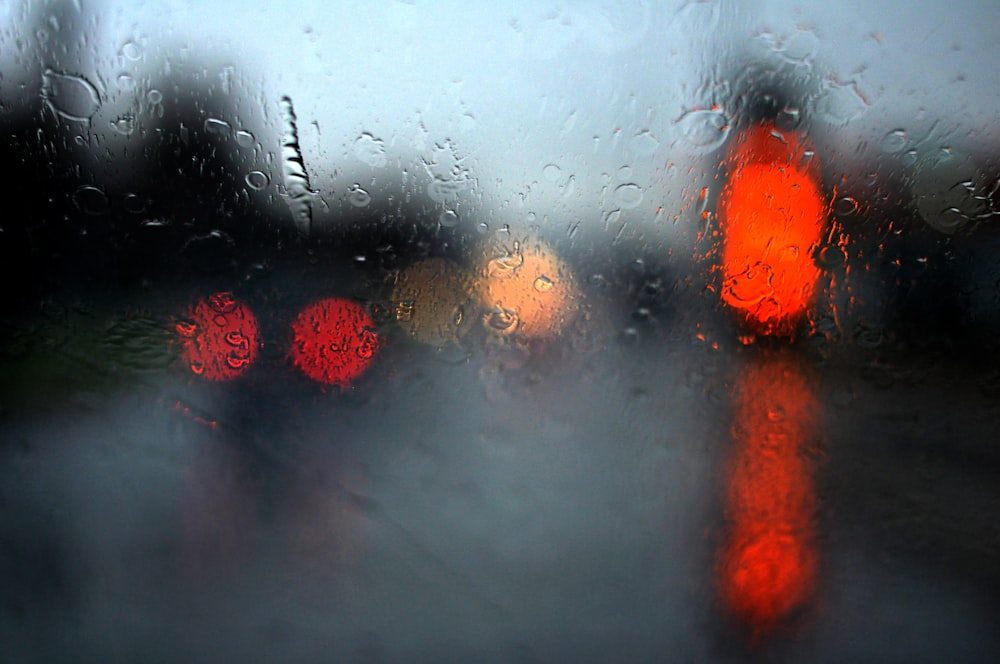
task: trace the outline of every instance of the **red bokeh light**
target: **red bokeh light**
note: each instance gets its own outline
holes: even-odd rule
[[[220,292],[201,300],[189,310],[184,320],[178,321],[174,327],[178,335],[181,356],[192,372],[208,380],[217,381],[231,380],[244,373],[255,360],[259,350],[259,328],[255,316],[247,306],[235,300],[231,292]]]
[[[812,253],[821,240],[828,207],[819,185],[819,162],[806,141],[795,134],[778,132],[772,124],[766,123],[751,128],[743,134],[730,151],[729,160],[732,171],[719,199],[720,226],[722,233],[723,302],[742,314],[744,324],[754,332],[771,336],[791,336],[798,321],[810,306],[820,271],[813,261]]]
[[[294,365],[315,381],[342,387],[347,387],[369,367],[379,347],[379,339],[374,329],[374,322],[366,311],[359,305],[349,300],[338,298],[329,298],[309,305],[298,316],[293,324],[290,357]]]

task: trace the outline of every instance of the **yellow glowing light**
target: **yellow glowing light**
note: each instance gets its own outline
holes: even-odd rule
[[[396,319],[402,328],[417,341],[431,345],[440,345],[457,339],[467,331],[471,297],[471,278],[458,264],[444,258],[431,258],[413,264],[400,273],[393,291],[392,298]]]
[[[523,243],[515,243],[513,248],[491,258],[482,269],[477,288],[480,298],[487,310],[484,319],[487,328],[501,334],[515,334],[528,338],[546,338],[556,336],[575,315],[579,307],[580,296],[573,276],[568,266],[543,244],[530,241]]]

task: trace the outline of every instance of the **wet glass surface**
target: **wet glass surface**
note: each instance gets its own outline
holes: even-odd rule
[[[467,7],[467,3],[376,2],[333,10],[324,3],[133,3],[108,1],[0,4],[0,147],[6,208],[0,220],[0,264],[5,282],[0,348],[0,661],[180,661],[512,662],[613,661],[996,661],[1000,656],[1000,463],[994,426],[1000,413],[1000,163],[998,9],[992,3],[590,2]]]

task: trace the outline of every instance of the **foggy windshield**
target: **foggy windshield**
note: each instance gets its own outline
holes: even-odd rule
[[[6,205],[0,223],[0,257],[7,299],[0,325],[0,647],[12,661],[116,660],[426,662],[996,660],[1000,651],[1000,494],[993,428],[1000,406],[1000,160],[999,8],[988,2],[620,1],[488,3],[393,1],[359,3],[64,1],[0,3],[0,146]]]

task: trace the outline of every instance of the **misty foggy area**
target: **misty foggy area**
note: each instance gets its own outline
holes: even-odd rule
[[[617,1],[479,3],[408,0],[355,3],[0,1],[0,165],[5,196],[0,232],[4,294],[0,338],[0,662],[398,662],[1000,662],[1000,124],[1000,7],[993,2]],[[739,182],[780,190],[790,202],[814,185],[820,214],[814,240],[733,275],[728,262],[740,230]],[[779,285],[808,276],[801,300],[781,300]],[[807,214],[787,201],[781,210],[796,222]]]

